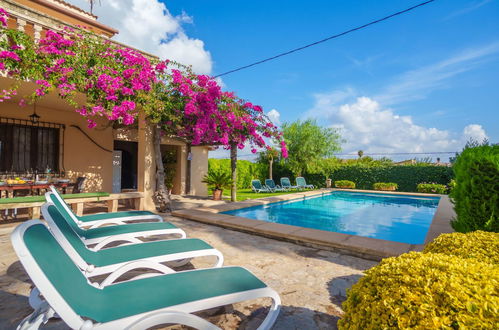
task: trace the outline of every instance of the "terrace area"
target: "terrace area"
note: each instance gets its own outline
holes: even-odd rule
[[[221,251],[225,258],[224,266],[237,265],[245,267],[278,292],[282,300],[282,309],[273,329],[334,329],[339,318],[342,314],[341,305],[346,296],[346,290],[361,277],[364,271],[377,264],[377,262],[322,248],[304,246],[241,232],[165,215],[165,219],[184,229],[188,236],[203,239]],[[32,284],[11,247],[9,235],[17,223],[0,225],[0,248],[3,252],[0,267],[0,328],[5,329],[14,328],[31,310],[27,298]],[[269,302],[255,300],[214,311],[202,313],[207,319],[223,329],[231,329],[240,328],[255,329],[267,312],[265,308]],[[178,209],[185,208],[212,207],[226,203],[191,197],[176,197],[175,204]],[[52,319],[43,329],[68,329],[62,321]],[[197,268],[202,267],[205,260],[197,260],[191,265]]]

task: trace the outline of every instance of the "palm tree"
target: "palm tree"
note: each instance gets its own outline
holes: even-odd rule
[[[358,153],[359,158],[363,158],[362,157],[364,153],[362,150],[359,150]]]

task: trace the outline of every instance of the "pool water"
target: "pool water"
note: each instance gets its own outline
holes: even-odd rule
[[[438,205],[440,197],[421,197],[393,194],[345,192],[338,191],[317,196],[287,201],[223,212],[227,214],[271,222],[342,233],[406,243],[413,244],[423,244],[428,230]]]

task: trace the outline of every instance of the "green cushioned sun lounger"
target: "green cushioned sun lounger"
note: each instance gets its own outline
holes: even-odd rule
[[[299,188],[296,186],[292,186],[291,183],[290,179],[288,177],[284,177],[280,179],[281,187],[286,190],[295,189]]]
[[[87,277],[92,277],[110,273],[130,262],[139,260],[157,263],[171,262],[170,265],[177,266],[187,262],[190,258],[208,256],[214,256],[218,258],[213,267],[221,267],[223,263],[223,255],[207,243],[198,239],[179,239],[145,242],[139,241],[140,244],[128,243],[121,245],[106,248],[108,241],[104,241],[89,249],[80,235],[84,231],[73,223],[65,218],[53,204],[47,203],[42,206],[42,213],[51,232],[73,261]],[[96,228],[100,230],[109,227]],[[108,240],[114,242],[120,240]]]
[[[44,224],[37,220],[32,220],[19,225],[13,232],[11,238],[13,246],[24,268],[36,287],[36,291],[45,298],[39,301],[35,310],[21,322],[18,329],[36,329],[57,314],[71,329],[143,329],[166,324],[181,324],[199,329],[218,329],[214,325],[191,313],[243,301],[261,298],[272,298],[272,304],[269,312],[258,329],[268,329],[274,324],[280,309],[280,299],[277,293],[247,270],[240,267],[227,267],[171,273],[166,272],[152,277],[135,279],[115,283],[114,278],[97,287],[88,281]],[[126,273],[126,268],[116,273]]]
[[[296,186],[300,189],[315,189],[315,186],[313,185],[307,184],[305,178],[303,177],[297,177],[296,180]]]
[[[118,212],[95,214],[94,215],[78,216],[73,213],[70,207],[66,204],[61,196],[57,190],[54,186],[50,186],[50,190],[61,203],[67,210],[67,211],[79,226],[98,226],[110,224],[123,224],[127,222],[140,220],[143,221],[145,220],[162,222],[163,218],[159,215],[149,211],[136,211]]]
[[[86,245],[102,244],[106,245],[118,241],[127,241],[131,243],[138,243],[142,242],[139,238],[158,235],[175,235],[185,239],[186,235],[183,230],[168,222],[151,222],[129,223],[119,225],[112,223],[106,226],[95,226],[88,229],[81,228],[74,220],[73,213],[69,211],[67,205],[51,192],[46,192],[45,197],[48,203],[54,206],[61,215],[71,227],[83,240]]]
[[[252,180],[251,185],[252,183],[252,190],[257,193],[264,192],[271,192],[271,191],[268,187],[261,184],[260,180]]]
[[[277,192],[284,191],[286,190],[278,185],[276,185],[273,179],[266,179],[265,182],[265,186],[269,188],[272,192]]]

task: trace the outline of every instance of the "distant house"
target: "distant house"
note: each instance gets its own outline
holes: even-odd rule
[[[139,120],[138,128],[121,128],[105,127],[88,129],[85,118],[76,113],[73,108],[63,101],[54,92],[39,100],[33,105],[22,107],[18,105],[21,96],[32,93],[35,89],[35,84],[31,82],[21,82],[17,98],[0,104],[0,174],[20,176],[28,172],[44,173],[47,169],[74,180],[81,175],[87,178],[85,190],[91,192],[95,191],[120,192],[125,189],[144,191],[143,209],[154,209],[154,204],[152,198],[155,187],[155,174],[156,168],[152,142],[152,130],[143,120]],[[97,21],[98,17],[62,0],[0,0],[0,6],[9,12],[8,27],[24,31],[35,39],[43,38],[47,30],[60,30],[65,26],[84,26],[104,38],[112,38],[118,31]],[[179,140],[163,138],[162,148],[174,164],[169,164],[168,168],[174,168],[173,194],[183,194],[190,183],[190,194],[207,195],[207,188],[201,181],[208,168],[208,146],[193,147],[191,154],[187,155],[185,143]],[[9,88],[13,83],[12,79],[0,76],[0,90]],[[191,169],[190,182],[186,183],[188,159],[191,161]],[[35,113],[40,117],[35,120],[31,116]],[[148,57],[154,56],[144,53]]]
[[[408,159],[410,160],[405,160],[397,162],[394,162],[393,165],[414,165],[416,164],[416,160],[414,159]]]

